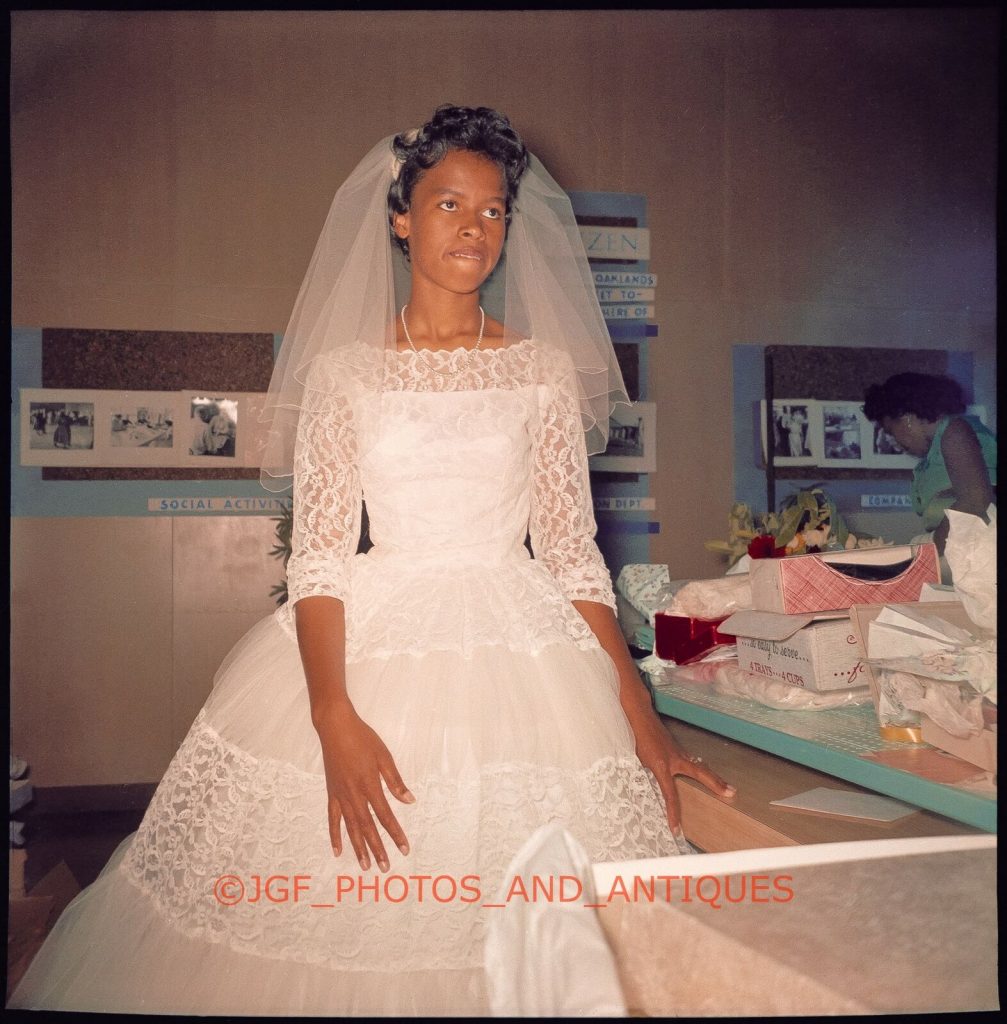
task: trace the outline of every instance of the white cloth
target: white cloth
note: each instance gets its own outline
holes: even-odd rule
[[[541,826],[528,840],[510,864],[496,898],[486,940],[485,964],[493,1016],[549,1017],[566,1016],[627,1016],[614,956],[591,905],[596,903],[591,862],[582,846],[560,825]]]
[[[535,828],[561,822],[596,862],[669,855],[676,851],[659,790],[636,757],[633,735],[619,704],[615,668],[569,600],[613,601],[609,578],[594,542],[584,432],[561,366],[545,366],[530,345],[506,349],[437,356],[441,371],[453,359],[472,359],[457,376],[440,376],[422,356],[399,354],[399,390],[384,393],[383,437],[362,459],[354,457],[352,404],[329,397],[302,418],[297,457],[294,546],[288,569],[291,600],[322,593],[345,598],[347,613],[347,689],[356,709],[386,743],[417,803],[393,805],[412,847],[404,858],[390,846],[391,875],[443,877],[437,894],[398,882],[389,896],[376,869],[329,910],[311,907],[362,875],[349,847],[334,859],[327,834],[325,782],[288,608],[254,626],[223,663],[210,695],[159,786],[140,828],[62,917],[11,999],[11,1006],[199,1014],[352,1015],[482,1014],[488,1009],[482,958],[488,908],[512,858]],[[222,906],[213,896],[214,879],[306,875],[310,897]],[[360,494],[367,500],[373,550],[356,557]],[[522,543],[530,527],[535,560]]]
[[[996,505],[989,505],[986,513],[988,524],[980,517],[950,509],[945,512],[950,524],[945,547],[945,556],[950,567],[955,590],[971,620],[983,629],[995,635],[997,630],[997,526]]]
[[[751,585],[748,576],[733,574],[711,579],[693,580],[677,591],[671,603],[662,609],[666,614],[703,618],[717,618],[727,616],[738,610],[750,609],[752,605]]]

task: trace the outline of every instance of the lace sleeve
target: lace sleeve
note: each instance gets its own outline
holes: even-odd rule
[[[566,373],[548,385],[548,398],[542,410],[534,455],[530,531],[533,552],[548,568],[569,600],[595,601],[617,609],[610,575],[594,539],[596,528],[590,489],[586,448],[578,403],[574,394],[572,377]]]
[[[350,404],[346,396],[326,387],[312,387],[309,378],[298,423],[294,459],[292,552],[287,567],[288,600],[291,607],[301,598],[318,595],[335,597],[345,601],[348,593],[348,561],[357,549],[361,525],[361,488],[356,459],[357,449]]]

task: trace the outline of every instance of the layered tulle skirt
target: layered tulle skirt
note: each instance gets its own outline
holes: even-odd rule
[[[329,841],[323,768],[298,652],[286,612],[261,621],[238,643],[220,668],[211,695],[173,759],[137,832],[122,843],[96,882],[81,893],[61,917],[12,998],[15,1007],[195,1014],[432,1015],[486,1013],[482,943],[492,915],[507,913],[498,893],[509,861],[536,827],[561,822],[597,861],[668,855],[677,851],[658,788],[634,755],[634,739],[620,707],[614,663],[601,648],[578,635],[548,635],[520,650],[463,627],[440,645],[352,659],[346,670],[352,704],[388,746],[415,804],[390,803],[410,842],[406,857],[386,840],[390,871],[362,871],[348,846],[335,858]],[[482,586],[480,609],[494,614],[493,580],[473,570],[468,583],[456,573],[432,601],[429,577],[424,585],[429,606],[458,598],[459,586]],[[500,595],[514,594],[515,580],[499,579]],[[519,571],[531,579],[540,571],[530,562]]]

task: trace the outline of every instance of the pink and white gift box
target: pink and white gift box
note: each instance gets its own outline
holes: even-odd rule
[[[791,614],[848,609],[857,604],[886,604],[918,601],[924,585],[940,583],[940,571],[936,546],[925,544],[811,554],[752,560],[749,570],[753,609]]]

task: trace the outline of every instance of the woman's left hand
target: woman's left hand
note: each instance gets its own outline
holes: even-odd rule
[[[664,796],[669,826],[676,836],[682,836],[680,806],[674,779],[679,775],[694,779],[722,799],[731,800],[736,794],[737,790],[704,764],[700,758],[687,755],[677,744],[653,709],[649,706],[625,709],[636,740],[636,753],[642,764],[652,772]]]

